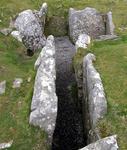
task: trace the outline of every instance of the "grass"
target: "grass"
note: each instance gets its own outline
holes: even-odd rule
[[[103,120],[99,121],[98,123],[98,127],[100,131],[102,137],[104,137],[116,134],[118,135],[118,143],[120,147],[121,150],[126,150],[127,148],[127,142],[126,144],[127,136],[127,81],[126,77],[127,73],[127,36],[122,36],[120,40],[113,41],[93,42],[91,46],[87,50],[83,49],[79,49],[77,54],[75,55],[73,64],[78,75],[79,74],[80,74],[82,67],[82,63],[83,57],[87,54],[85,53],[91,52],[95,54],[97,59],[95,65],[97,70],[101,73],[101,77],[104,85],[105,90],[108,103],[108,113]]]
[[[99,42],[94,44],[92,49],[93,49],[95,54],[97,58],[96,65],[97,70],[101,73],[101,75],[104,85],[107,98],[108,102],[108,113],[104,120],[103,120],[99,123],[100,131],[104,131],[102,132],[101,132],[103,137],[113,134],[117,134],[118,136],[118,140],[120,147],[121,150],[126,150],[127,148],[127,98],[127,81],[126,77],[127,73],[127,36],[122,36],[121,40],[115,41]]]
[[[46,140],[46,134],[42,131],[39,129],[29,125],[29,121],[30,105],[32,97],[33,88],[35,72],[33,68],[35,60],[36,60],[38,54],[37,54],[32,58],[27,57],[24,52],[25,50],[24,46],[16,41],[16,40],[10,37],[3,37],[1,34],[0,41],[0,53],[1,57],[0,62],[0,81],[5,80],[7,81],[7,85],[6,92],[4,95],[0,96],[0,143],[5,142],[9,142],[7,141],[13,140],[13,142],[12,146],[9,150],[23,150],[32,149],[30,150],[39,149],[47,149]],[[19,77],[23,78],[23,83],[20,89],[13,89],[12,86],[13,81],[15,77]],[[28,77],[31,77],[31,81],[29,84],[27,81]]]
[[[34,79],[35,73],[33,69],[33,66],[38,54],[31,58],[27,57],[24,52],[25,50],[24,46],[11,37],[0,34],[0,81],[7,80],[7,86],[6,93],[0,97],[0,142],[8,142],[9,140],[13,140],[13,146],[9,149],[16,150],[30,150],[41,149],[46,150],[47,146],[45,142],[46,140],[46,136],[44,132],[37,128],[30,126],[28,122],[29,118],[31,98],[33,89]],[[122,40],[115,41],[97,42],[92,45],[92,49],[93,53],[97,56],[96,67],[99,72],[101,72],[104,85],[107,97],[109,108],[108,113],[105,119],[100,122],[100,129],[104,137],[105,136],[111,134],[118,134],[120,147],[121,149],[126,150],[127,148],[126,139],[127,141],[127,126],[126,128],[127,120],[127,100],[126,102],[127,94],[127,79],[126,81],[127,69],[127,36],[122,36]],[[96,8],[103,13],[112,10],[113,14],[113,19],[116,26],[116,33],[120,35],[127,35],[127,2],[124,0],[69,0],[45,0],[48,3],[49,8],[48,13],[46,30],[46,34],[61,35],[67,35],[67,28],[68,8],[73,7],[79,9],[85,8],[87,6]],[[4,0],[0,0],[0,20],[3,22],[0,22],[0,28],[9,27],[10,18],[15,16],[23,10],[28,9],[38,9],[44,1],[44,0]],[[24,81],[20,89],[12,89],[12,83],[15,77],[21,77]],[[77,65],[81,63],[84,52],[81,50],[76,61]],[[31,76],[32,80],[29,84],[27,81],[27,78]]]

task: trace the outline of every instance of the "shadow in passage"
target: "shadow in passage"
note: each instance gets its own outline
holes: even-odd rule
[[[56,91],[58,98],[58,108],[56,124],[55,130],[53,135],[52,150],[77,150],[85,146],[85,141],[83,129],[82,113],[78,109],[76,106],[75,100],[73,98],[71,89],[71,85],[76,83],[75,75],[74,75],[72,67],[72,58],[74,55],[75,51],[74,47],[68,39],[67,37],[63,37],[61,38],[57,38],[55,42],[56,42],[56,87]]]

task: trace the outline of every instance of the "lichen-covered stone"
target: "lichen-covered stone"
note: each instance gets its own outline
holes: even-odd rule
[[[83,82],[87,84],[83,85],[86,86],[87,92],[87,100],[89,113],[90,119],[90,124],[92,127],[96,127],[96,124],[99,119],[104,117],[104,116],[107,112],[107,102],[105,96],[104,90],[102,82],[100,75],[94,67],[92,61],[95,61],[95,56],[93,54],[89,53],[88,55],[84,57],[83,64]]]
[[[98,141],[87,146],[79,150],[118,150],[117,140],[116,139],[116,135],[108,137],[107,137],[103,139],[99,140]]]
[[[37,72],[35,80],[34,90],[31,107],[30,121],[29,119],[30,124],[32,124],[36,126],[38,126],[43,129],[47,132],[50,140],[51,140],[52,136],[55,126],[56,119],[57,113],[57,99],[55,85],[56,76],[55,63],[55,48],[54,37],[52,36],[50,36],[47,38],[46,45],[42,50],[35,64],[35,68],[37,69]]]
[[[74,43],[77,41],[79,35],[82,34],[87,34],[91,37],[93,38],[97,38],[100,35],[104,35],[105,33],[105,24],[102,16],[96,9],[87,7],[83,10],[76,10],[72,8],[70,8],[69,13],[69,25],[70,37]]]
[[[15,27],[19,32],[21,36],[23,42],[27,49],[31,49],[29,50],[34,51],[41,48],[45,45],[46,39],[43,33],[44,29],[45,19],[45,14],[47,10],[47,6],[45,3],[44,7],[42,4],[42,7],[40,11],[36,13],[29,9],[24,11],[20,13],[19,14],[15,21],[14,26],[15,24]],[[42,16],[43,20],[43,21],[40,19]]]

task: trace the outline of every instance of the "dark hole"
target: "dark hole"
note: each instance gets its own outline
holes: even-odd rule
[[[27,49],[27,55],[29,56],[33,56],[34,55],[34,51],[30,49]]]

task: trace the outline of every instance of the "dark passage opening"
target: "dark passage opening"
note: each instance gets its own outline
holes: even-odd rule
[[[82,111],[79,110],[76,104],[77,99],[73,97],[73,93],[77,91],[75,89],[72,93],[72,85],[76,85],[76,81],[74,73],[72,67],[72,57],[74,56],[75,52],[75,48],[71,43],[67,37],[59,37],[61,38],[56,38],[55,43],[56,41],[56,65],[57,71],[56,69],[57,75],[56,86],[56,90],[58,98],[58,110],[56,124],[55,130],[53,135],[52,150],[78,150],[78,149],[83,147],[86,145],[85,141],[82,117]]]

